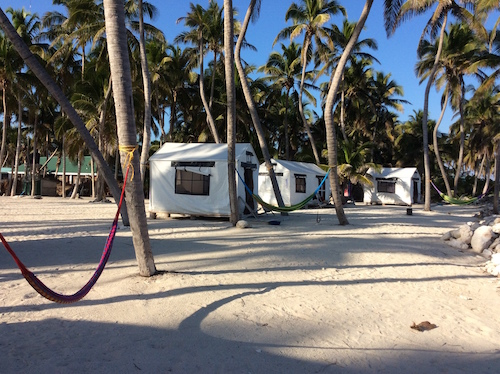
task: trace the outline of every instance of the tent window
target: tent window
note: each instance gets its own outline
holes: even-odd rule
[[[176,170],[175,191],[176,194],[197,195],[204,195],[209,196],[209,191],[210,179],[208,175],[204,175],[178,169]]]
[[[306,193],[306,176],[304,175],[299,174],[295,174],[295,178],[296,190],[297,193]]]
[[[378,192],[395,193],[395,189],[396,181],[389,179],[378,179],[377,182],[377,188]]]

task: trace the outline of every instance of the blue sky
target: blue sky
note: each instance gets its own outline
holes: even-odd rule
[[[417,110],[423,108],[425,86],[426,82],[420,83],[414,72],[416,60],[416,48],[423,29],[431,14],[427,14],[412,19],[399,27],[391,37],[387,38],[384,27],[383,12],[383,1],[376,0],[373,6],[361,38],[374,38],[378,44],[378,50],[370,52],[381,62],[375,65],[375,69],[386,74],[391,74],[393,80],[404,88],[404,99],[411,103],[404,105],[404,113],[400,114],[400,120],[404,121]],[[242,56],[244,60],[257,66],[264,64],[273,48],[273,42],[277,34],[286,26],[285,19],[285,14],[292,1],[274,0],[262,0],[260,17],[256,23],[250,25],[247,35],[247,40],[256,47],[258,51],[242,50]],[[154,0],[148,0],[159,9],[158,16],[151,23],[163,31],[170,43],[184,29],[182,23],[177,24],[175,20],[186,15],[189,10],[190,1]],[[28,9],[42,17],[45,12],[57,9],[50,0],[16,0],[14,6],[12,1],[0,0],[0,5],[4,11],[9,6]],[[339,2],[346,8],[350,22],[357,21],[365,2],[361,0],[340,0]],[[432,89],[429,102],[430,118],[436,120],[440,113],[440,100],[441,94]],[[242,21],[250,0],[233,0],[233,5],[238,11],[238,18]],[[440,128],[441,132],[447,132],[452,120],[452,112],[448,108]],[[197,2],[206,8],[210,0],[201,0]],[[342,23],[342,18],[338,16],[331,20],[338,24]],[[301,35],[296,41],[301,44],[303,39]],[[279,50],[279,42],[274,49]],[[221,6],[223,1],[217,0]]]

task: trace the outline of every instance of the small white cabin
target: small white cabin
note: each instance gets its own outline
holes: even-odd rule
[[[302,201],[314,192],[321,183],[327,173],[315,164],[302,162],[279,160],[271,160],[283,200],[285,206],[289,206],[294,205]],[[258,187],[258,193],[262,200],[273,205],[278,205],[276,199],[267,168],[264,162],[259,166]],[[328,201],[330,194],[330,185],[327,179],[323,184],[318,192],[318,198],[322,201]],[[318,204],[317,197],[310,201],[310,205]]]
[[[229,217],[231,213],[230,209],[228,179],[228,144],[202,143],[166,143],[149,159],[150,169],[150,192],[149,199],[150,213],[181,214],[199,216]],[[235,149],[236,168],[248,187],[253,191],[258,182],[257,169],[259,162],[251,143],[238,143]],[[251,213],[247,208],[247,204],[253,211],[256,204],[253,198],[247,191],[240,178],[236,174],[236,181],[240,213]]]
[[[373,186],[364,186],[364,203],[369,204],[383,204],[406,205],[410,206],[421,201],[421,179],[420,175],[415,167],[410,167],[406,168],[384,168],[378,172],[371,168],[366,172],[367,176],[373,181]]]

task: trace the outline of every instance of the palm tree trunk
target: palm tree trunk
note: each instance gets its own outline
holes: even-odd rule
[[[143,138],[140,162],[141,179],[144,184],[146,167],[149,156],[151,137],[151,109],[152,105],[151,100],[151,82],[147,59],[145,42],[144,31],[143,8],[143,4],[142,0],[138,0],[139,12],[140,56],[142,72],[144,91],[145,104],[144,123]]]
[[[33,127],[33,143],[32,147],[33,151],[32,165],[31,184],[31,197],[35,197],[36,183],[36,166],[37,144],[37,128],[38,114],[39,113],[35,112],[35,117]],[[41,195],[41,190],[40,193]]]
[[[269,173],[275,196],[279,206],[284,207],[283,199],[281,194],[273,167],[271,163],[271,159],[264,132],[262,128],[256,107],[248,85],[246,74],[242,65],[240,56],[241,48],[248,26],[251,17],[257,0],[251,0],[249,7],[245,16],[244,21],[239,34],[235,49],[235,60],[242,88],[255,130],[257,134],[260,146],[263,154],[266,167]],[[285,211],[282,215],[288,215]]]
[[[127,31],[125,25],[125,17],[124,4],[122,0],[103,0],[110,68],[113,79],[113,94],[115,103],[119,144],[126,147],[137,147],[134,119],[133,96],[127,41]],[[141,178],[135,177],[128,181],[126,191],[127,206],[130,212],[130,225],[140,276],[150,276],[156,273],[156,269],[149,239],[142,182]],[[135,148],[131,162],[133,167],[133,173],[140,170],[137,148]],[[125,176],[127,166],[128,153],[122,150],[121,155],[123,175]]]
[[[486,169],[484,173],[485,177],[485,183],[482,192],[482,194],[486,194],[487,193],[489,189],[490,179],[491,167],[491,163],[486,154],[485,155],[483,159],[483,160],[486,159],[485,164],[486,162]]]
[[[300,85],[300,89],[298,97],[299,103],[298,102],[299,111],[304,127],[306,131],[311,144],[312,149],[316,164],[318,165],[321,163],[320,159],[312,133],[306,118],[305,117],[303,107],[303,99],[302,101],[303,94],[305,77],[307,61],[307,51],[309,47],[311,37],[306,33],[304,40],[302,54],[302,72]]]
[[[83,153],[81,152],[80,151],[78,155],[77,168],[77,173],[76,180],[74,184],[73,190],[71,195],[71,199],[75,199],[76,198],[78,194],[78,190],[80,185],[80,180],[82,164]]]
[[[200,61],[200,69],[199,80],[200,94],[204,108],[205,109],[209,127],[214,138],[215,143],[220,143],[220,139],[218,135],[214,120],[212,116],[211,111],[207,102],[206,97],[204,90],[204,75],[203,71],[204,67],[203,60],[203,41],[200,35],[199,47]]]
[[[21,139],[22,133],[21,135],[22,119],[22,107],[21,96],[22,95],[18,94],[18,125],[17,138],[15,158],[15,162],[13,179],[13,183],[11,189],[11,196],[15,196],[17,189],[17,182],[18,176],[21,146]],[[27,175],[27,171],[25,168],[25,178]]]
[[[104,154],[105,142],[104,136],[105,130],[105,124],[108,104],[111,98],[112,88],[112,79],[110,75],[108,83],[108,86],[106,90],[104,100],[102,104],[99,120],[98,144],[98,148],[101,153]],[[97,196],[93,196],[96,201],[103,201],[105,198],[105,177],[98,166],[97,171],[98,178],[97,179]],[[115,175],[115,181],[118,177]]]
[[[238,197],[236,187],[236,176],[235,153],[236,131],[235,94],[234,71],[234,61],[233,42],[234,38],[233,23],[233,11],[232,0],[224,0],[224,39],[225,61],[225,73],[227,104],[227,133],[228,155],[228,177],[229,191],[230,209],[231,213],[230,217],[230,221],[234,226],[239,219],[238,202]]]
[[[454,193],[456,196],[458,189],[458,184],[460,177],[463,161],[464,156],[465,140],[465,129],[464,131],[465,126],[464,122],[465,122],[463,111],[463,104],[465,92],[465,84],[461,75],[461,90],[459,102],[460,126],[459,124],[460,132],[460,138],[459,155],[456,167],[456,171],[454,179]]]
[[[349,224],[347,218],[343,209],[339,187],[337,149],[337,142],[335,128],[333,121],[333,107],[335,98],[337,94],[344,68],[349,58],[353,48],[357,41],[366,21],[374,0],[366,0],[365,4],[359,19],[349,41],[346,46],[339,61],[332,80],[332,83],[329,88],[326,100],[324,112],[327,144],[328,150],[328,162],[330,169],[329,179],[337,216],[340,225],[345,225]]]
[[[290,88],[287,88],[287,92],[285,106],[284,124],[285,142],[285,158],[286,160],[290,160],[290,140],[289,129],[288,118],[289,102],[289,98]]]
[[[0,26],[3,30],[25,63],[42,83],[58,103],[82,136],[88,148],[95,158],[99,166],[103,172],[104,177],[117,204],[120,199],[121,191],[115,178],[113,178],[113,174],[110,168],[99,151],[95,142],[86,127],[84,123],[67,98],[64,93],[34,56],[16,31],[3,11],[0,8]],[[129,222],[126,205],[123,205],[121,212],[123,222],[126,226]]]
[[[494,189],[493,210],[493,214],[499,214],[499,204],[498,199],[499,201],[500,183],[500,139],[497,139],[496,149],[495,166],[495,176]]]
[[[6,150],[7,128],[10,127],[10,119],[11,117],[7,109],[7,91],[6,87],[7,83],[5,82],[1,82],[2,86],[3,109],[4,119],[3,117],[2,137],[0,151],[0,168],[3,167]],[[0,172],[0,183],[2,177]],[[7,190],[5,193],[7,194]]]
[[[94,199],[95,199],[96,194],[95,193],[96,189],[95,182],[94,161],[92,156],[90,159],[91,175],[91,198]]]
[[[214,50],[214,55],[212,77],[211,85],[210,89],[209,106],[210,112],[212,109],[213,100],[214,96],[215,84],[216,74],[217,56],[217,52],[218,51]]]
[[[345,125],[345,107],[344,109],[345,101],[344,78],[344,73],[342,74],[341,83],[342,88],[341,91],[340,114],[340,123],[341,131],[343,136],[344,142],[348,142],[348,139],[346,134]]]
[[[424,211],[431,211],[431,204],[430,163],[428,141],[428,113],[429,95],[432,84],[439,65],[438,64],[441,54],[443,44],[444,34],[447,22],[447,14],[445,14],[440,33],[438,48],[435,58],[434,63],[429,76],[425,91],[424,104],[422,123],[423,145],[424,171],[424,183],[425,187],[424,204]]]
[[[65,140],[65,136],[63,133],[62,144],[62,191],[62,198],[65,198],[66,196],[66,163]]]
[[[452,196],[450,185],[448,179],[445,168],[444,169],[444,164],[440,156],[437,134],[439,126],[443,118],[447,105],[449,95],[449,91],[446,89],[443,105],[440,116],[433,130],[433,145],[434,151],[438,165],[440,169],[443,181],[444,181],[447,193],[448,196]]]

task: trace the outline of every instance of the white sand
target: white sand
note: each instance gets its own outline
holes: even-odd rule
[[[151,241],[157,269],[164,273],[150,278],[139,277],[129,229],[122,227],[118,232],[109,263],[93,290],[82,301],[68,305],[55,304],[39,296],[24,279],[6,250],[0,250],[0,373],[440,373],[498,373],[500,369],[500,280],[482,272],[479,267],[486,259],[448,247],[440,238],[443,233],[473,219],[478,207],[433,206],[433,212],[424,212],[421,205],[413,207],[413,215],[407,216],[405,207],[356,205],[345,209],[351,225],[339,226],[333,209],[297,211],[286,217],[268,215],[249,219],[252,229],[236,229],[224,220],[161,219],[149,221]],[[115,210],[114,204],[91,204],[88,199],[73,200],[0,197],[0,230],[24,263],[45,283],[59,293],[72,294],[86,283],[98,263]],[[428,321],[438,326],[433,330],[420,332],[410,328],[411,324]],[[267,225],[270,219],[282,220],[279,226]]]

